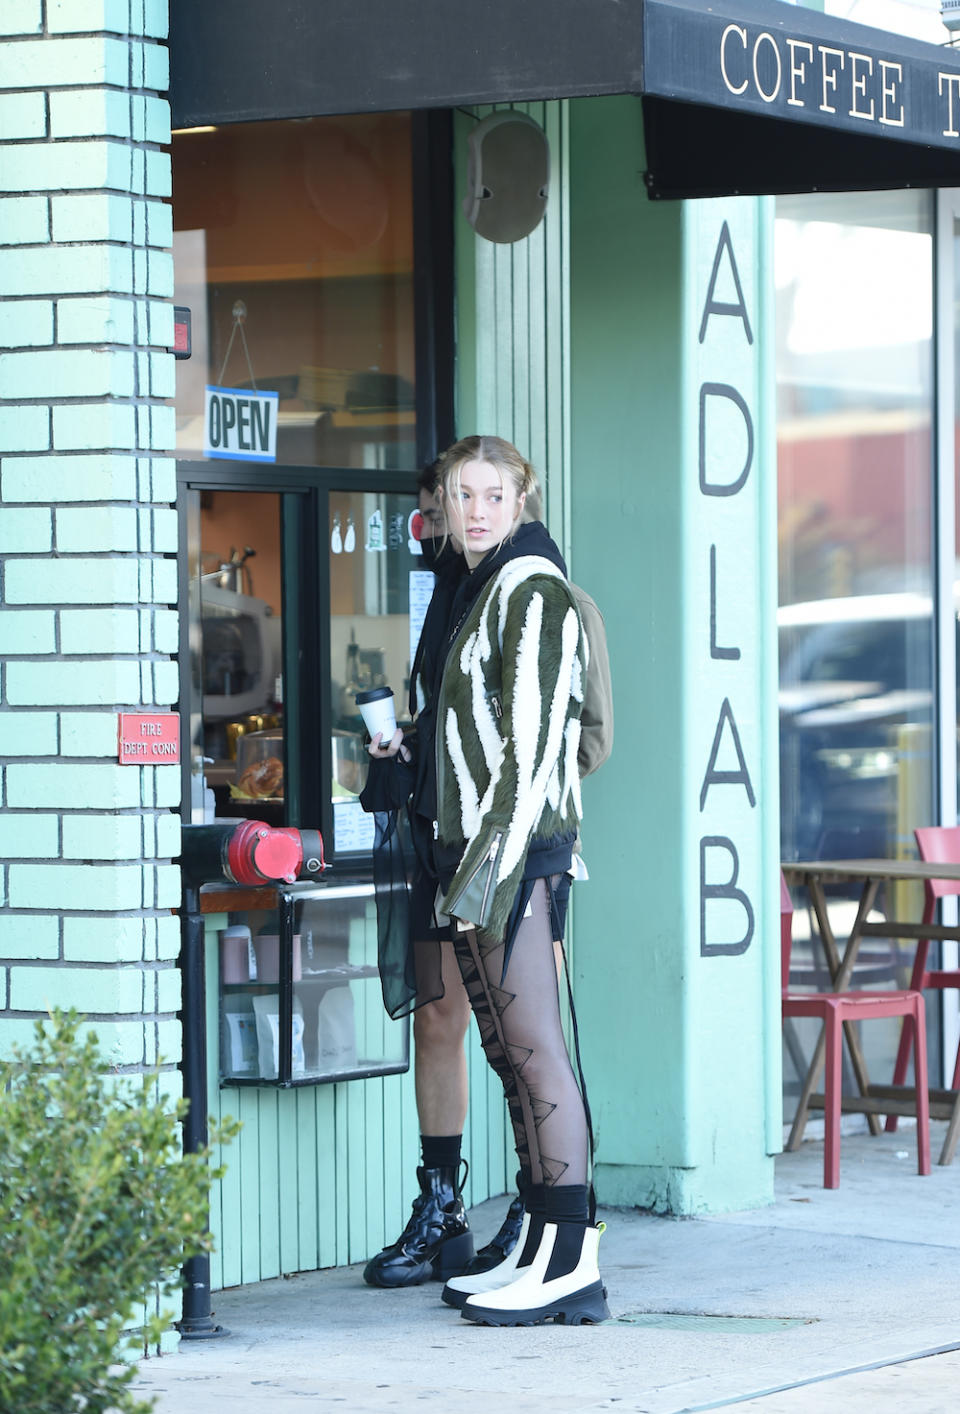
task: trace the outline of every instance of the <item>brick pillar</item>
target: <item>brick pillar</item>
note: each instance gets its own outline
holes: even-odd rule
[[[177,700],[176,541],[173,392],[172,241],[168,104],[158,96],[168,84],[167,0],[3,0],[0,10],[0,759],[0,884],[0,1049],[29,1035],[32,1020],[54,1005],[75,1006],[89,1016],[112,1063],[131,1071],[165,1060],[164,1092],[177,1094],[180,1051],[178,933],[179,870],[169,862],[179,853],[179,768],[117,764],[117,711],[167,708]]]

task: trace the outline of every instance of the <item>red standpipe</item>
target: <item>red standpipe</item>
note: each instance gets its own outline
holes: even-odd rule
[[[229,874],[237,884],[254,885],[281,880],[291,884],[301,877],[322,872],[325,868],[322,841],[318,832],[300,830],[294,827],[271,827],[257,820],[244,820],[233,832],[227,841],[226,862]]]

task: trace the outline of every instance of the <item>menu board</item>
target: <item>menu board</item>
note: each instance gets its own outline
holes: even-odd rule
[[[358,798],[348,799],[335,799],[333,803],[334,829],[334,848],[337,853],[346,852],[371,852],[374,844],[375,823],[374,816],[364,811]]]

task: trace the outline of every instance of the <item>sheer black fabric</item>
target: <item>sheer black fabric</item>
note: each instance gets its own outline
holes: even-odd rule
[[[440,947],[442,940],[450,938],[450,926],[438,927],[433,910],[437,880],[421,866],[418,852],[412,847],[410,827],[404,811],[376,811],[373,868],[377,915],[378,959],[384,1007],[394,1020],[444,995]]]
[[[560,1009],[554,938],[555,907],[551,899],[560,878],[534,880],[529,899],[530,914],[520,920],[506,967],[504,963],[505,945],[473,930],[454,933],[458,962],[477,1021],[486,1058],[503,1082],[522,1172],[532,1185],[586,1185],[588,1165],[588,1127],[584,1102],[565,1044]]]
[[[409,942],[410,930],[409,917],[408,864],[401,833],[401,813],[396,810],[374,812],[375,836],[373,852],[373,871],[377,913],[378,961],[384,1005],[389,1015],[395,1019],[408,1013],[417,992],[416,976]]]

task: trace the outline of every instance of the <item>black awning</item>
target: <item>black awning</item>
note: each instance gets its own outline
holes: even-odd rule
[[[645,0],[643,98],[647,152],[647,183],[652,196],[671,197],[960,185],[960,57],[952,51],[770,0],[725,0],[707,5],[700,0]]]
[[[171,100],[175,127],[275,118],[617,94],[643,95],[649,190],[660,197],[960,184],[960,54],[773,0],[488,0],[465,7],[448,0],[301,0],[171,0]]]

